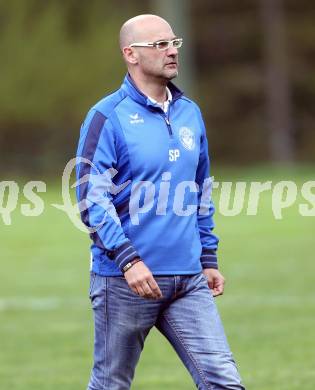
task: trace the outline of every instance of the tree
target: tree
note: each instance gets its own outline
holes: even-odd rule
[[[264,50],[266,66],[266,102],[270,135],[270,152],[272,160],[276,162],[291,162],[294,158],[294,144],[292,134],[291,102],[289,76],[288,75],[288,65],[285,30],[283,0],[261,0],[261,6],[264,37]]]

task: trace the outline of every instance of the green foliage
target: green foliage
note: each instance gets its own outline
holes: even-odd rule
[[[49,1],[43,2],[39,0],[23,1],[14,0],[10,2],[1,2],[0,9],[2,17],[0,45],[1,57],[0,134],[0,149],[7,171],[10,166],[33,170],[54,173],[56,169],[61,168],[65,160],[74,155],[80,125],[91,105],[111,91],[119,87],[125,72],[118,45],[118,30],[123,21],[130,16],[130,3],[122,2],[123,8],[114,7],[112,2],[95,1],[83,3],[72,1]]]
[[[17,122],[38,124],[42,126],[51,122],[55,126],[66,121],[76,121],[83,116],[84,112],[95,99],[116,86],[123,71],[123,67],[117,70],[117,65],[119,58],[115,18],[105,18],[105,6],[101,13],[99,7],[85,6],[86,15],[76,13],[77,6],[72,10],[79,19],[74,19],[74,15],[70,14],[76,24],[69,23],[69,10],[60,2],[47,2],[39,8],[35,14],[30,14],[32,3],[39,5],[43,2],[19,2],[15,1],[13,6],[8,7],[9,14],[5,25],[2,29],[1,52],[6,54],[2,66],[2,74],[3,78],[1,100],[1,118],[10,118]]]
[[[118,47],[118,31],[124,20],[137,14],[150,12],[153,3],[142,0],[127,1],[97,0],[87,2],[52,0],[5,1],[0,0],[0,58],[1,80],[0,107],[0,136],[1,172],[13,171],[54,174],[61,171],[65,163],[75,152],[80,125],[88,109],[103,96],[119,87],[125,72],[125,68]],[[200,0],[191,2],[191,17],[193,49],[192,56],[195,62],[197,72],[195,89],[208,126],[210,150],[217,160],[232,162],[265,161],[270,158],[268,141],[270,137],[265,109],[265,73],[263,47],[263,32],[260,6],[261,2],[247,0],[240,3],[230,0],[210,1]],[[315,79],[313,75],[315,30],[314,25],[315,10],[309,1],[288,0],[284,3],[288,44],[288,54],[293,106],[292,118],[297,159],[313,161],[315,140],[314,123]]]
[[[193,14],[192,21],[196,51],[196,59],[201,92],[200,101],[209,129],[210,147],[216,157],[228,163],[270,160],[269,144],[270,132],[266,107],[266,61],[263,42],[263,33],[264,29],[261,11],[262,0],[245,0],[241,2],[230,0],[214,0],[193,2]],[[315,81],[312,70],[314,66],[314,48],[315,30],[314,26],[315,6],[307,0],[300,1],[288,0],[281,2],[284,12],[286,45],[292,106],[291,118],[293,131],[293,139],[297,160],[314,160],[315,138],[314,134],[315,118],[313,109],[315,100]]]

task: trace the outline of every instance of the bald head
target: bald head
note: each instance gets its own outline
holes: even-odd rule
[[[150,41],[155,41],[161,39],[172,38],[171,36],[166,38],[165,33],[172,35],[172,31],[171,27],[167,21],[157,15],[145,14],[143,15],[139,15],[130,19],[125,22],[121,28],[119,37],[120,47],[121,51],[125,47],[126,47],[135,42]]]
[[[174,45],[170,45],[164,50],[157,50],[151,46],[143,45],[129,46],[133,43],[147,43],[161,41],[170,41],[176,38],[169,23],[162,18],[156,15],[144,14],[132,18],[126,21],[121,28],[120,33],[120,48],[129,73],[138,86],[141,84],[141,90],[146,92],[146,84],[151,83],[158,86],[163,92],[165,96],[165,86],[167,82],[178,75],[178,50]],[[151,90],[150,96],[154,97]]]

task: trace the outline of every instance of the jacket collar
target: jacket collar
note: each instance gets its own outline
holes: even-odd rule
[[[124,79],[123,83],[121,87],[132,99],[143,105],[148,106],[154,106],[153,102],[144,94],[138,89],[131,77],[129,73],[128,72]],[[176,87],[171,81],[167,85],[172,95],[172,101],[171,103],[183,96],[183,92]]]

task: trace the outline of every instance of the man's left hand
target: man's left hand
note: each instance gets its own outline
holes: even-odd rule
[[[206,277],[208,281],[208,285],[209,287],[212,291],[214,297],[219,296],[217,295],[222,295],[224,291],[224,286],[225,280],[223,276],[217,269],[211,268],[205,268],[204,270],[203,268],[203,273]]]

